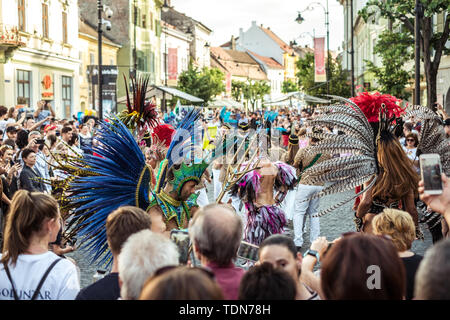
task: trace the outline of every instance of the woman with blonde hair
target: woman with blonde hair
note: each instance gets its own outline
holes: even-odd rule
[[[54,242],[61,227],[60,223],[61,219],[57,202],[50,196],[43,193],[20,190],[13,197],[5,230],[4,248],[0,258],[0,300],[73,300],[80,289],[79,279],[75,265],[67,259],[60,258],[48,249],[49,243]]]
[[[412,244],[415,239],[415,227],[412,217],[406,212],[401,210],[391,209],[384,209],[384,211],[373,218],[372,223],[373,234],[380,235],[389,236],[392,240],[403,263],[406,271],[406,299],[410,300],[413,298],[415,274],[423,257],[411,251]]]

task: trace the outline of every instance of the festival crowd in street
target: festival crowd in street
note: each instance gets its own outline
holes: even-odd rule
[[[51,105],[42,100],[31,109],[0,106],[1,239],[0,300],[346,300],[360,299],[419,300],[450,299],[450,231],[450,182],[447,177],[449,158],[450,118],[439,104],[436,112],[419,109],[408,112],[385,101],[386,115],[379,104],[375,114],[368,114],[361,96],[329,106],[310,106],[302,108],[276,108],[253,111],[180,107],[160,115],[147,101],[141,109],[129,101],[129,109],[103,122],[93,115],[70,119],[57,119]],[[321,232],[319,218],[333,213],[319,211],[319,204],[325,195],[354,189],[353,210],[347,217],[355,221],[355,230],[342,230],[342,237],[328,240]],[[428,195],[421,174],[420,156],[435,149],[442,155],[442,194]],[[88,287],[80,288],[80,270],[75,261],[64,255],[75,250],[83,250],[109,272]],[[413,241],[422,241],[424,232],[432,233],[433,243],[423,257],[411,251]],[[305,219],[309,219],[311,245],[303,255]],[[181,128],[192,134],[194,124],[201,138],[180,135]],[[205,188],[206,184],[213,186],[213,203]],[[131,115],[135,110],[145,110],[137,121]],[[287,224],[292,224],[293,237],[284,233]],[[182,159],[172,160],[180,152]],[[199,157],[194,148],[201,149]]]

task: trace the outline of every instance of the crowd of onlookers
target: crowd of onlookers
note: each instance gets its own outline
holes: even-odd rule
[[[20,190],[25,190],[31,192],[42,192],[46,194],[52,194],[54,190],[53,183],[65,175],[61,170],[54,170],[52,165],[66,156],[73,156],[89,151],[92,141],[92,136],[96,122],[93,117],[86,117],[82,121],[62,119],[57,119],[51,104],[43,100],[37,103],[35,110],[14,107],[8,108],[0,105],[0,176],[1,180],[0,187],[1,196],[0,217],[0,248],[3,242],[6,217],[14,195]],[[58,160],[54,155],[58,155]]]
[[[80,152],[89,152],[87,146],[91,143],[96,120],[88,119],[82,123],[75,120],[57,120],[50,106],[43,103],[32,113],[0,107],[0,128],[3,138],[0,149],[2,177],[2,213],[4,227],[2,255],[0,261],[0,300],[28,299],[127,300],[218,300],[222,299],[243,300],[270,300],[413,299],[450,299],[450,239],[440,240],[427,250],[423,257],[414,253],[411,248],[416,235],[414,222],[409,214],[400,210],[386,209],[372,220],[373,235],[358,233],[345,233],[337,239],[316,238],[304,256],[299,252],[293,239],[283,234],[271,235],[259,245],[257,261],[248,261],[246,270],[236,263],[243,232],[243,222],[232,207],[225,204],[212,204],[202,207],[191,219],[188,230],[192,253],[186,265],[180,265],[180,252],[175,242],[160,233],[152,231],[152,221],[146,211],[130,206],[120,207],[109,215],[106,222],[106,235],[112,255],[111,270],[105,277],[82,289],[76,265],[63,255],[75,248],[61,243],[62,222],[58,204],[52,196],[51,186],[35,178],[56,179],[65,172],[51,172],[52,153],[71,155]],[[443,195],[426,195],[421,181],[418,190],[421,198],[429,208],[450,222],[450,181],[443,175]],[[304,110],[298,114],[279,113],[272,126],[291,131],[293,123],[301,129],[303,119],[313,118],[315,113]],[[405,126],[405,149],[410,150],[408,140],[420,124],[411,121],[412,125]],[[241,122],[256,123],[264,120],[257,112],[247,117],[239,116]],[[209,119],[205,115],[205,121],[214,121],[218,112]]]

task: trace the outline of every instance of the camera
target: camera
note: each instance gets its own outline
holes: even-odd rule
[[[106,20],[104,20],[101,22],[105,25],[105,29],[108,31],[112,30],[111,29],[111,22]]]
[[[112,9],[106,6],[105,9],[105,15],[108,19],[112,18],[113,12],[114,11],[110,10]]]

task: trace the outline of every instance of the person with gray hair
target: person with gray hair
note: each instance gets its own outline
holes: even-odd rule
[[[435,245],[426,251],[424,258],[421,263],[416,274],[414,295],[416,300],[450,300],[450,239],[440,241]]]
[[[154,274],[154,272],[163,267],[177,265],[179,264],[179,255],[178,248],[169,238],[146,229],[130,235],[123,246],[118,259],[119,280],[119,284],[121,288],[121,298],[125,300],[138,300],[143,286],[148,278]]]
[[[210,204],[200,209],[194,216],[190,223],[189,232],[195,255],[201,262],[203,266],[207,267],[212,270],[215,275],[217,282],[221,288],[226,300],[237,300],[238,298],[240,281],[244,274],[244,270],[234,265],[233,260],[237,255],[241,240],[243,229],[241,218],[236,214],[231,206],[223,204]]]

